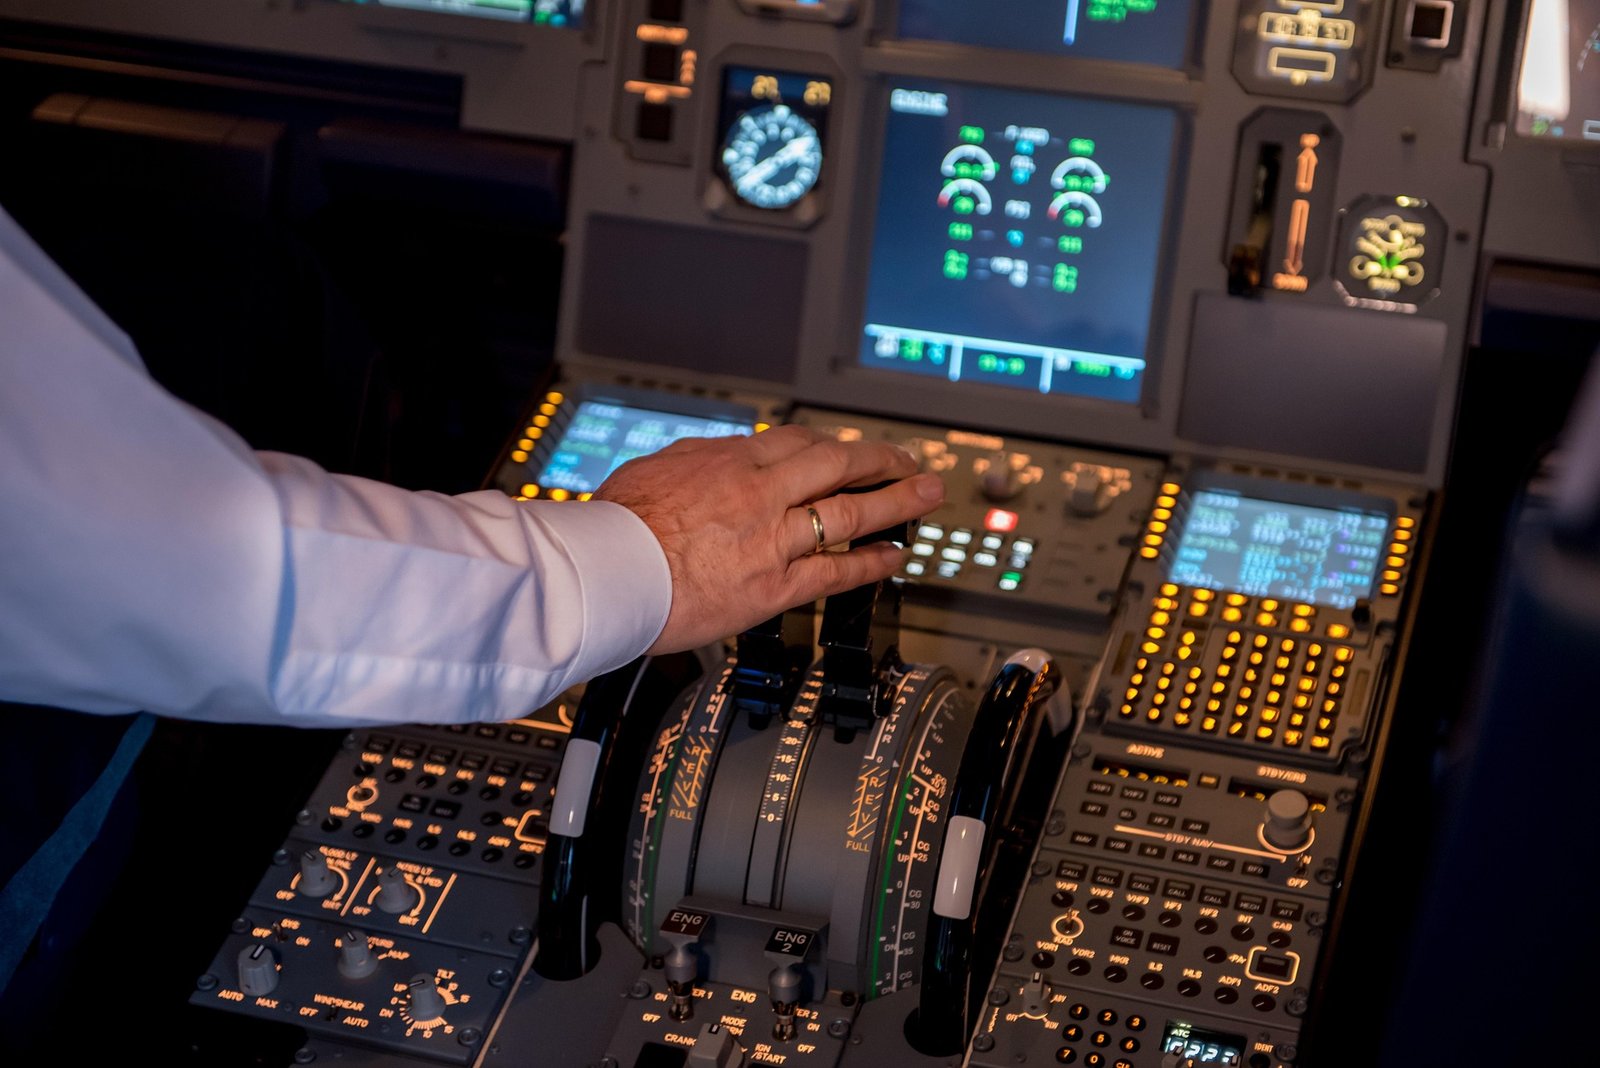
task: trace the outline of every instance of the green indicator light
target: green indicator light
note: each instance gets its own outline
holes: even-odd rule
[[[1082,238],[1074,235],[1064,235],[1058,238],[1057,246],[1059,251],[1066,254],[1075,254],[1082,251]]]
[[[1078,279],[1078,270],[1076,266],[1058,263],[1054,267],[1052,278],[1052,284],[1055,291],[1068,293],[1075,292]]]
[[[1061,213],[1061,219],[1064,225],[1073,228],[1079,228],[1083,226],[1086,219],[1085,213],[1082,209],[1076,208],[1070,208]]]
[[[953,165],[955,177],[977,179],[982,179],[984,171],[984,165],[976,161],[967,160],[958,162]]]
[[[1073,372],[1087,376],[1105,378],[1112,374],[1112,367],[1107,364],[1079,360],[1075,360],[1073,364]]]
[[[906,339],[901,342],[900,351],[901,358],[910,362],[919,362],[923,357],[923,341],[919,339]]]
[[[982,144],[985,137],[984,131],[981,127],[968,125],[965,125],[960,128],[959,137],[963,142],[971,144]]]
[[[973,228],[970,223],[958,222],[953,222],[949,225],[948,232],[949,236],[952,240],[965,241],[971,240],[973,235]]]
[[[959,280],[967,278],[969,257],[966,253],[951,249],[945,252],[943,264],[943,273],[946,278],[954,280]]]
[[[1073,138],[1068,141],[1068,151],[1075,155],[1086,156],[1092,155],[1095,149],[1095,143],[1092,139],[1084,138]]]
[[[961,195],[954,198],[952,202],[952,209],[958,214],[966,215],[972,214],[975,209],[975,199],[967,195]]]

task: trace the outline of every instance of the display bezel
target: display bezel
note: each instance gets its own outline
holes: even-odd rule
[[[1350,512],[1383,517],[1386,522],[1382,544],[1387,545],[1392,541],[1399,510],[1392,498],[1317,483],[1291,482],[1207,470],[1196,473],[1185,481],[1157,562],[1164,581],[1181,582],[1171,577],[1173,562],[1186,532],[1195,494],[1209,491],[1236,495],[1243,499],[1332,512]],[[1355,605],[1374,602],[1379,585],[1382,564],[1376,564],[1365,593],[1355,599]],[[1327,613],[1350,613],[1354,607],[1319,601],[1306,601]],[[1251,597],[1293,600],[1271,592],[1246,594]],[[1246,592],[1218,586],[1218,592]]]
[[[1091,94],[1063,92],[1020,81],[1000,83],[936,76],[910,70],[901,73],[879,72],[872,78],[867,92],[863,142],[873,146],[860,162],[862,180],[852,222],[851,297],[845,304],[829,376],[832,392],[854,394],[869,390],[885,410],[925,418],[942,418],[959,424],[971,406],[963,398],[980,396],[984,403],[1009,402],[1014,411],[1038,410],[1041,420],[1019,421],[1018,429],[1028,429],[1040,422],[1055,423],[1069,412],[1077,424],[1072,436],[1096,435],[1108,439],[1126,439],[1129,426],[1152,420],[1157,413],[1168,356],[1169,291],[1178,241],[1172,222],[1185,193],[1186,165],[1193,133],[1193,114],[1186,100],[1155,94]],[[1146,362],[1139,399],[1133,403],[1064,393],[1046,394],[973,380],[958,383],[859,364],[859,344],[867,322],[872,250],[878,232],[877,206],[884,175],[884,148],[891,92],[900,84],[912,82],[925,85],[945,84],[1099,102],[1121,103],[1168,109],[1174,117],[1174,131],[1166,162],[1166,199],[1162,206],[1144,358]]]

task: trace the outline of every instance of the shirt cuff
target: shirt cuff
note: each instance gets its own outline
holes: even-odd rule
[[[672,578],[665,554],[649,526],[627,507],[608,501],[530,504],[538,511],[538,521],[559,540],[572,564],[581,586],[583,633],[578,657],[568,678],[587,679],[627,663],[647,650],[662,633],[672,602]]]

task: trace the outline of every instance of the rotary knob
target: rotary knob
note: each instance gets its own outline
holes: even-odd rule
[[[1011,453],[997,452],[990,457],[987,467],[981,472],[979,480],[981,491],[986,499],[997,503],[1007,501],[1015,497],[1024,488],[1019,470],[1013,465]]]
[[[300,876],[297,888],[299,893],[312,897],[325,898],[339,886],[339,879],[330,866],[326,857],[317,847],[309,847],[302,854],[300,860]]]
[[[411,1016],[415,1020],[431,1020],[440,1018],[444,1013],[447,1003],[437,984],[434,976],[428,973],[419,973],[412,976],[407,985],[407,999]]]
[[[400,914],[408,911],[417,905],[419,899],[416,889],[406,882],[404,875],[399,869],[391,866],[381,870],[377,878],[379,890],[374,903],[378,909],[391,914]]]
[[[377,957],[373,954],[366,934],[358,929],[352,928],[344,931],[339,940],[339,953],[337,969],[342,976],[352,979],[361,979],[370,975],[378,968]]]
[[[279,977],[277,956],[271,948],[262,943],[253,943],[240,951],[237,960],[239,991],[248,996],[262,996],[270,993],[278,986]]]
[[[1273,848],[1286,852],[1299,852],[1310,844],[1312,836],[1312,818],[1310,802],[1302,792],[1293,789],[1277,790],[1266,799],[1266,816],[1262,829],[1264,841]]]
[[[1072,480],[1068,501],[1069,510],[1075,515],[1086,518],[1094,516],[1105,510],[1109,503],[1109,497],[1106,484],[1100,471],[1094,468],[1084,468],[1075,472]]]

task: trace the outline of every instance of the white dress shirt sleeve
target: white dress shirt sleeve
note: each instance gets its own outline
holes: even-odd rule
[[[199,719],[334,726],[373,722],[458,722],[509,718],[528,712],[572,684],[629,661],[657,638],[670,608],[671,577],[661,548],[643,521],[617,504],[517,502],[492,490],[447,497],[329,473],[301,458],[253,451],[227,428],[166,393],[147,376],[128,341],[0,211],[0,698],[111,714],[140,710]]]

